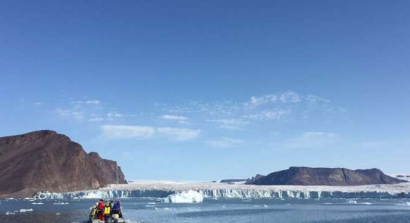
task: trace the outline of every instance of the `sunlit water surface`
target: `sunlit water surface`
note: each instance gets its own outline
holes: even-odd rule
[[[350,200],[340,199],[318,200],[277,200],[269,199],[247,200],[207,200],[199,204],[175,204],[159,203],[151,199],[134,198],[121,200],[123,205],[125,218],[128,222],[165,223],[288,223],[389,223],[410,223],[410,200]],[[9,223],[82,223],[88,221],[89,208],[97,201],[91,200],[72,200],[64,201],[58,200],[41,201],[19,200],[0,200],[0,222]]]

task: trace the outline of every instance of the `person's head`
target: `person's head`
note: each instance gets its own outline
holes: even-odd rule
[[[100,199],[100,202],[103,202],[103,199]]]

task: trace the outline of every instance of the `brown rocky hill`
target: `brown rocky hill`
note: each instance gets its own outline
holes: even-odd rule
[[[92,152],[88,154],[84,151],[81,145],[75,142],[71,141],[69,137],[54,131],[42,130],[14,136],[0,137],[0,197],[26,197],[40,191],[63,192],[92,189],[96,189],[114,183],[127,183],[121,169],[115,161],[103,159],[96,153]]]
[[[260,177],[247,182],[248,184],[263,185],[318,185],[341,186],[367,185],[376,184],[397,184],[405,181],[385,175],[382,171],[378,169],[352,170],[344,168],[320,168],[298,167],[290,167],[289,169],[271,173],[269,175]]]

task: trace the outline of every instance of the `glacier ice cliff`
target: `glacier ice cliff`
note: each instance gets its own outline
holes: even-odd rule
[[[405,183],[390,185],[345,186],[266,186],[244,185],[234,185],[204,182],[184,182],[162,181],[136,181],[126,185],[113,185],[97,190],[82,191],[63,193],[41,192],[34,195],[38,199],[89,199],[112,198],[146,197],[157,198],[165,198],[171,195],[191,191],[197,191],[204,199],[227,199],[231,198],[248,199],[252,198],[256,199],[263,198],[286,199],[310,199],[333,198],[373,198],[377,199],[400,198],[410,198],[410,183]]]

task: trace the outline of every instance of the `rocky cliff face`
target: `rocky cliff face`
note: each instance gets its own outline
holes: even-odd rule
[[[121,170],[117,163],[113,161],[103,159],[96,153],[86,153],[80,144],[72,141],[67,136],[51,131],[46,130],[42,131],[37,131],[21,135],[4,137],[0,137],[0,197],[8,197],[12,196],[21,197],[30,196],[39,191],[64,192],[80,190],[95,189],[114,183],[127,183]]]
[[[274,172],[264,177],[247,182],[248,184],[263,185],[319,185],[342,186],[364,185],[379,184],[394,184],[404,182],[404,181],[385,175],[381,170],[377,169],[355,170],[351,170],[343,168],[319,168],[297,167],[292,167],[286,170]]]

